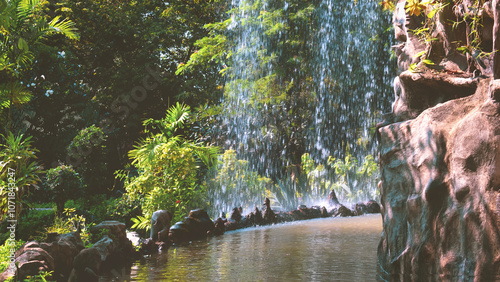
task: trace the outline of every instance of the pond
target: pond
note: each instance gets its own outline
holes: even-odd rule
[[[194,241],[181,246],[173,246],[163,253],[149,257],[125,270],[110,272],[101,277],[99,281],[375,281],[377,266],[377,248],[382,230],[382,217],[378,214],[355,217],[318,219],[261,227],[244,229],[228,232],[222,236],[215,237],[200,241]]]

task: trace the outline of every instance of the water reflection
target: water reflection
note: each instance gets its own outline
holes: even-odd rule
[[[165,253],[138,262],[126,271],[110,273],[101,277],[100,281],[262,281],[375,281],[376,273],[376,251],[382,228],[382,221],[380,215],[369,215],[360,217],[319,219],[265,227],[252,228],[229,232],[222,236],[171,248]]]

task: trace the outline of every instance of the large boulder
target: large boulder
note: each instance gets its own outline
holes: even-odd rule
[[[379,279],[385,281],[500,281],[500,81],[492,80],[491,75],[500,69],[498,56],[500,27],[500,0],[486,1],[482,7],[474,8],[476,2],[469,0],[452,2],[432,19],[432,24],[436,27],[431,35],[436,39],[423,46],[416,42],[417,37],[412,31],[419,27],[425,16],[409,16],[404,9],[406,1],[400,0],[397,5],[394,21],[396,39],[404,42],[395,49],[401,73],[395,80],[395,100],[392,113],[385,115],[386,121],[379,125],[381,180],[380,186],[383,223],[383,232],[378,252],[379,270]],[[457,47],[468,40],[471,16],[479,17],[482,22],[481,43],[477,48],[492,53],[486,56],[475,56],[470,52],[466,53],[458,52]],[[421,61],[416,59],[421,51],[436,64],[429,69],[421,62],[417,65],[418,73],[408,71],[409,65]],[[456,21],[458,25],[450,25],[449,21]]]
[[[68,281],[73,282],[89,282],[98,281],[98,275],[102,261],[103,256],[97,248],[89,248],[83,250],[75,257],[74,262],[73,269],[70,276]]]
[[[19,266],[15,274],[22,280],[29,276],[33,276],[42,271],[48,272],[53,270],[52,278],[56,280],[67,280],[73,265],[73,259],[84,247],[79,232],[74,232],[60,235],[55,233],[50,235],[47,242],[41,242],[31,241],[24,244],[15,252],[15,262]],[[7,272],[1,275],[2,280],[7,278]]]
[[[495,82],[490,91],[490,79],[482,79],[474,95],[440,104],[423,112],[415,119],[385,126],[379,130],[381,138],[380,163],[382,171],[381,194],[383,222],[383,234],[379,249],[380,275],[384,280],[399,281],[441,280],[452,281],[498,281],[500,277],[500,145],[500,105],[494,98]]]
[[[16,272],[16,276],[22,281],[28,276],[32,276],[36,275],[40,272],[43,271],[47,272],[55,270],[55,263],[54,259],[48,252],[41,248],[38,242],[33,241],[26,243],[17,250],[15,254],[15,263],[19,266]]]
[[[168,236],[169,230],[171,226],[172,215],[169,211],[165,210],[158,210],[153,213],[151,219],[151,230],[150,237],[155,243],[156,241],[163,242],[168,242]]]
[[[191,210],[188,217],[185,218],[182,222],[178,222],[170,228],[169,236],[170,240],[174,243],[179,243],[185,241],[189,241],[199,239],[206,237],[210,234],[214,234],[215,230],[215,224],[210,218],[205,210],[201,209],[197,209],[195,210]]]
[[[71,269],[73,265],[73,260],[76,255],[84,248],[83,242],[79,232],[73,232],[65,234],[52,234],[52,236],[48,236],[48,239],[44,242],[40,243],[40,247],[48,252],[54,258],[55,266],[54,273],[55,271],[55,277],[62,277],[67,278],[70,273]]]
[[[114,241],[116,245],[116,257],[126,258],[138,255],[132,243],[127,237],[126,228],[125,224],[117,221],[105,221],[101,223],[90,228],[90,232],[95,239],[101,240],[105,234]]]

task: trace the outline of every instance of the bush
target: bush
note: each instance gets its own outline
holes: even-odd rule
[[[58,214],[62,214],[64,207],[65,202],[70,199],[75,199],[83,195],[83,181],[79,174],[75,172],[71,166],[62,165],[55,168],[48,170],[46,174],[46,185],[49,190],[53,200],[57,206],[57,210]]]
[[[45,237],[45,228],[49,226],[53,223],[55,216],[55,210],[30,210],[23,213],[19,219],[16,230],[16,239],[26,240],[24,241],[34,240]],[[0,243],[3,243],[8,237],[8,233],[2,233],[0,236]],[[0,225],[0,230],[6,230],[7,222]]]
[[[210,208],[209,212],[211,216],[215,216],[222,211],[229,212],[235,207],[241,207],[248,211],[254,207],[244,203],[253,203],[251,204],[263,203],[265,198],[268,197],[273,185],[271,179],[260,176],[257,172],[249,170],[248,161],[237,159],[235,150],[226,150],[219,160],[217,167],[213,169],[206,179],[204,186],[208,194],[208,199],[210,204]]]
[[[103,221],[111,219],[111,213],[108,211],[110,207],[114,205],[115,199],[111,198],[108,199],[106,195],[102,194],[93,195],[83,198],[79,198],[72,200],[67,201],[64,208],[74,209],[77,214],[85,216],[88,222],[92,222],[97,224]]]
[[[18,240],[16,241],[15,242],[15,246],[11,246],[10,244],[6,242],[2,245],[0,247],[0,273],[1,273],[6,270],[10,262],[11,249],[17,250],[19,248],[26,242],[22,240]]]
[[[185,139],[179,132],[188,128],[185,122],[189,119],[190,107],[178,104],[168,110],[165,118],[160,120],[145,120],[146,132],[149,132],[148,126],[159,133],[152,133],[138,144],[135,149],[130,151],[129,155],[133,160],[132,164],[137,168],[138,175],[131,177],[123,172],[118,172],[119,176],[125,179],[126,197],[133,201],[138,201],[141,205],[144,217],[149,219],[155,210],[164,209],[169,210],[174,216],[174,220],[182,220],[191,208],[202,207],[206,205],[204,198],[205,192],[198,184],[198,176],[201,163],[207,165],[216,161],[218,149]]]
[[[70,163],[78,173],[83,176],[88,191],[87,195],[106,193],[106,189],[112,185],[111,179],[112,171],[109,171],[108,166],[108,160],[109,156],[107,147],[106,146],[107,137],[99,127],[93,125],[81,130],[73,139],[67,148]]]

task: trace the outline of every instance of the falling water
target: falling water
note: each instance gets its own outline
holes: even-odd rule
[[[279,1],[234,0],[228,34],[229,42],[233,42],[231,67],[227,70],[223,120],[225,143],[220,145],[227,150],[217,173],[212,176],[209,189],[215,193],[211,200],[214,211],[229,211],[234,207],[242,206],[246,212],[263,201],[266,196],[272,198],[274,203],[286,209],[294,208],[299,204],[310,204],[327,196],[326,188],[311,187],[299,167],[303,153],[309,153],[316,163],[326,165],[329,156],[341,158],[348,152],[359,158],[370,152],[375,123],[381,111],[388,111],[392,66],[389,49],[390,45],[389,15],[381,11],[376,1],[327,0],[311,3]],[[295,46],[293,42],[298,37],[304,45]]]
[[[393,68],[390,57],[390,35],[387,31],[389,17],[382,12],[377,1],[358,1],[324,0],[319,7],[317,19],[318,31],[314,44],[315,50],[313,65],[314,79],[317,89],[318,103],[316,107],[314,126],[314,133],[310,135],[311,149],[314,153],[316,158],[324,159],[331,155],[341,158],[348,149],[357,156],[364,156],[367,152],[367,148],[361,145],[370,141],[374,133],[373,129],[381,110],[388,110],[391,92],[390,88]]]

